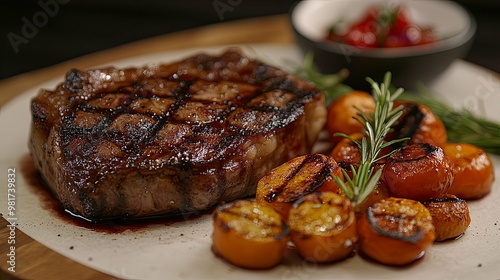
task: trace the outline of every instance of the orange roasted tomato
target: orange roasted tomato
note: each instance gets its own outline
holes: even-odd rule
[[[454,143],[446,145],[445,152],[452,162],[455,178],[448,192],[448,193],[453,194],[460,198],[469,200],[479,198],[489,193],[491,189],[494,179],[494,167],[490,157],[484,150],[474,145]]]
[[[355,211],[357,215],[358,215],[365,212],[367,208],[371,206],[375,203],[383,199],[390,197],[390,195],[386,185],[384,181],[383,180],[379,180],[379,181],[373,190],[369,195],[364,202],[355,206]]]
[[[255,269],[263,269],[270,268],[280,263],[287,245],[289,232],[287,227],[279,214],[269,207],[249,200],[238,200],[218,207],[215,212],[213,218],[214,231],[212,237],[213,244],[212,247],[214,253],[235,265],[246,268]]]
[[[407,137],[410,138],[407,144],[428,143],[444,148],[447,142],[447,132],[445,127],[441,120],[431,111],[429,107],[419,103],[408,101],[396,101],[393,106],[403,106],[403,113],[396,124],[393,127],[393,131],[387,135],[387,140],[398,139]]]
[[[290,236],[299,253],[306,260],[321,263],[337,261],[341,260],[347,257],[353,250],[357,241],[356,218],[350,200],[343,196],[328,192],[314,192],[304,197],[296,202],[290,212],[288,223],[290,230]]]
[[[357,166],[361,161],[361,156],[358,147],[354,142],[347,138],[344,138],[335,145],[330,154],[335,161],[345,169],[351,165]],[[363,133],[356,133],[349,135],[354,140],[358,141],[363,138]]]
[[[343,137],[334,137],[333,134],[338,132],[347,134],[348,135],[360,132],[363,130],[363,125],[353,118],[359,118],[359,113],[358,109],[367,114],[369,114],[373,112],[375,108],[375,102],[373,98],[369,93],[362,91],[353,91],[342,96],[337,99],[329,106],[326,127],[328,132],[334,143],[338,143]]]
[[[453,181],[454,175],[451,161],[440,147],[426,143],[418,143],[401,148],[394,152],[387,160],[383,169],[383,177],[391,196],[406,198],[422,201],[441,196],[447,192]]]
[[[434,228],[435,226],[436,241],[442,241],[460,237],[467,229],[471,221],[468,206],[466,201],[450,194],[446,194],[445,196],[438,198],[434,198],[430,200],[423,202],[423,204],[429,211],[432,217]]]
[[[270,206],[282,215],[283,219],[288,219],[288,215],[293,203],[300,198],[314,191],[330,191],[335,192],[340,188],[333,179],[332,176],[339,176],[343,181],[343,175],[341,169],[333,159],[332,157],[321,154],[310,154],[295,158],[273,169],[259,180],[256,191],[256,201]]]
[[[367,256],[381,263],[389,265],[405,265],[410,263],[423,256],[435,239],[435,233],[431,215],[427,208],[418,201],[402,198],[391,197],[382,200],[367,208],[367,209],[360,218],[357,225],[359,238],[360,249]]]

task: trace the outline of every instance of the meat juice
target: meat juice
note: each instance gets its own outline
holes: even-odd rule
[[[204,215],[213,213],[209,210],[200,212],[175,215],[158,216],[138,219],[118,219],[99,221],[91,221],[75,215],[63,207],[61,203],[59,202],[45,185],[39,173],[34,164],[31,156],[27,154],[20,159],[20,171],[27,184],[29,190],[39,198],[41,205],[44,210],[48,211],[59,219],[63,220],[67,223],[94,231],[112,234],[118,234],[127,230],[134,231],[146,230],[150,225],[161,225],[168,226],[176,223],[195,219]]]

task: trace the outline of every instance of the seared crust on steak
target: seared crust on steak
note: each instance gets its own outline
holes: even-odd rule
[[[208,209],[217,203],[253,195],[258,180],[272,168],[296,156],[309,153],[325,122],[326,110],[323,94],[311,84],[281,70],[245,56],[237,49],[229,49],[219,55],[199,54],[174,63],[149,65],[142,68],[119,69],[115,68],[95,69],[86,71],[72,70],[67,73],[65,81],[52,90],[42,90],[32,101],[32,126],[29,147],[35,163],[47,185],[68,211],[90,220],[117,218],[136,218],[183,213]]]

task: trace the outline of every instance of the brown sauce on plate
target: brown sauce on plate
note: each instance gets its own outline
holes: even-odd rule
[[[195,219],[207,214],[211,214],[212,210],[174,215],[160,216],[148,218],[136,219],[115,219],[96,222],[88,220],[76,215],[65,209],[60,202],[56,199],[52,193],[45,185],[38,171],[35,166],[31,156],[27,154],[20,159],[20,172],[27,184],[30,191],[38,196],[43,209],[49,211],[58,218],[76,226],[99,232],[114,234],[123,232],[127,230],[136,231],[142,230],[152,225],[161,225],[168,226],[176,223],[183,222]]]

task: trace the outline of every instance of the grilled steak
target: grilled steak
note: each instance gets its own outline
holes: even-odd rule
[[[281,70],[245,56],[239,49],[228,49],[219,55],[201,53],[170,64],[158,64],[137,68],[120,69],[116,68],[95,69],[86,71],[72,70],[67,73],[65,80],[53,90],[42,90],[32,101],[32,126],[29,147],[35,163],[48,187],[67,210],[86,219],[98,221],[113,218],[136,218],[183,213],[208,209],[217,203],[253,195],[258,180],[272,168],[292,158],[309,152],[325,122],[326,111],[323,94],[311,84]]]

